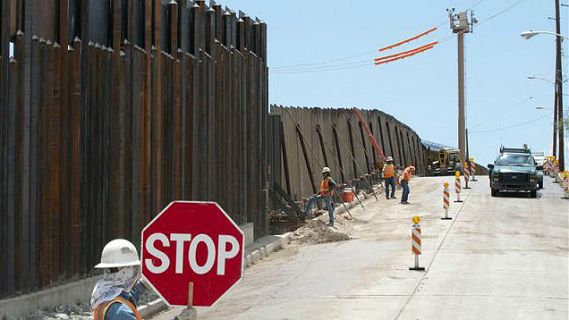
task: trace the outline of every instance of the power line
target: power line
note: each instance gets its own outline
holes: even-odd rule
[[[322,62],[309,63],[271,67],[271,72],[276,74],[297,73],[308,73],[326,71],[332,71],[363,68],[372,65],[367,59],[338,64],[336,62],[344,61],[363,56],[370,55],[376,52],[376,49],[353,55],[338,58]],[[517,2],[496,13],[476,25],[479,26],[512,9],[527,0],[518,0]],[[449,41],[453,36],[451,33],[450,35],[439,40],[440,43]],[[481,0],[468,9],[473,9],[486,1],[487,0]],[[439,27],[449,22],[446,20],[436,25]]]
[[[472,134],[476,134],[493,133],[510,129],[527,125],[533,123],[550,116],[553,112],[549,112],[549,113],[537,118],[516,124],[504,127],[488,130],[474,131],[468,133]]]
[[[348,66],[356,66],[364,64],[369,65],[373,64],[372,63],[369,59],[361,60],[343,63],[326,66],[317,66],[294,69],[292,69],[276,70],[272,72],[280,73],[291,72],[306,71],[317,70],[321,69],[334,68]]]
[[[287,65],[281,66],[271,67],[271,70],[289,69],[294,69],[315,66],[320,66],[346,60],[348,60],[359,57],[367,55],[370,55],[376,52],[376,50],[369,50],[371,51],[364,52],[357,54],[349,56],[337,58],[335,59],[322,62],[312,63],[308,63],[292,65]]]
[[[371,63],[369,59],[364,62],[357,62],[357,64],[350,66],[331,66],[327,67],[310,69],[302,70],[290,70],[274,71],[270,73],[282,74],[286,74],[309,73],[320,72],[331,71],[351,69],[355,69],[367,67],[374,65],[372,61]]]
[[[494,115],[484,120],[479,122],[474,125],[469,127],[469,129],[473,129],[483,124],[493,120],[499,119],[508,112],[528,102],[529,101],[533,100],[534,96],[535,96],[550,88],[550,86],[548,85],[543,87],[524,100],[519,102],[504,110],[500,113],[497,117]]]

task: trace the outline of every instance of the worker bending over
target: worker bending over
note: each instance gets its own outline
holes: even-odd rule
[[[329,226],[334,227],[334,207],[332,203],[332,192],[336,186],[336,182],[332,179],[330,175],[331,171],[327,166],[322,169],[322,175],[323,177],[320,186],[320,191],[309,199],[305,207],[305,212],[308,212],[314,203],[321,199],[324,201],[326,208],[329,214]]]
[[[104,274],[102,279],[98,281],[93,291],[91,298],[91,306],[93,310],[93,320],[140,320],[141,316],[137,310],[136,306],[139,290],[144,290],[142,285],[137,286],[140,275],[140,262],[136,248],[131,242],[123,239],[116,239],[111,241],[104,247],[101,258],[101,262],[94,268],[104,269]]]
[[[412,176],[413,176],[415,172],[415,168],[414,166],[410,166],[406,168],[405,169],[400,182],[402,189],[403,189],[402,194],[401,204],[409,204],[408,201],[408,197],[410,192],[409,187],[409,182]]]
[[[387,199],[396,199],[395,195],[396,187],[395,178],[396,174],[396,170],[392,156],[387,158],[387,163],[383,168],[383,176],[385,183],[386,200]],[[391,194],[390,191],[390,185],[391,187]]]

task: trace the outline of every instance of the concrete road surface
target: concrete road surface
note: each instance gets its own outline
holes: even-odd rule
[[[439,178],[417,178],[411,182],[410,205],[404,206],[393,200],[367,201],[365,210],[353,210],[355,231],[352,240],[328,244],[305,246],[292,246],[264,260],[246,271],[244,279],[212,309],[198,309],[199,319],[358,319],[568,319],[568,230],[569,201],[560,199],[562,190],[545,177],[545,190],[539,192],[537,200],[518,196],[491,198],[487,177],[479,177],[471,190],[464,190],[462,204],[451,203],[451,221],[439,220],[442,215],[442,181],[453,182],[450,177]],[[408,271],[412,263],[410,232],[412,215],[422,216],[423,252],[419,262],[426,268],[426,272]],[[172,319],[181,309],[173,309],[157,316],[157,319]]]

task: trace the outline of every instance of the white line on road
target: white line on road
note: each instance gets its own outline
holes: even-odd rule
[[[421,278],[418,282],[413,291],[408,297],[408,298],[403,305],[394,319],[395,320],[399,319],[403,312],[415,295],[429,272],[433,263],[437,257],[439,251],[453,227],[455,223],[458,219],[464,207],[468,202],[469,198],[472,193],[470,190],[461,204],[461,205],[450,225],[436,249],[432,259],[431,260]]]

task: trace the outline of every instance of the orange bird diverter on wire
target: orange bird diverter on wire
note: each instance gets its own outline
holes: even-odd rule
[[[422,37],[428,34],[437,30],[438,28],[436,27],[434,27],[430,29],[417,35],[412,37],[396,43],[379,49],[380,52],[394,48],[412,41]]]
[[[432,49],[439,42],[435,41],[428,44],[409,50],[382,57],[375,58],[374,61],[375,65],[383,64],[395,61],[409,57],[428,50]],[[394,48],[418,39],[437,30],[439,27],[434,27],[428,30],[409,38],[391,45],[384,47],[379,49],[380,52]]]
[[[375,65],[378,65],[395,61],[401,59],[409,57],[417,54],[431,49],[439,43],[435,41],[428,44],[412,49],[395,54],[390,55],[382,57],[376,58],[374,60]]]

